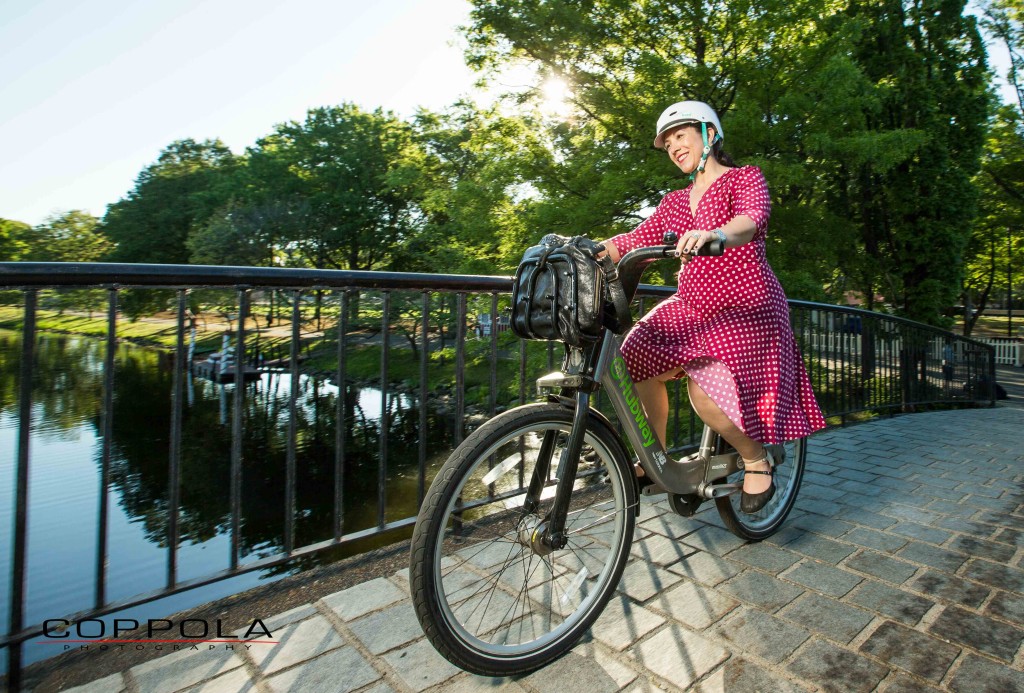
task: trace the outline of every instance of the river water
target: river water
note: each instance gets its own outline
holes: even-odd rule
[[[104,342],[76,336],[41,335],[38,340],[34,375],[30,455],[26,625],[92,608],[95,599],[101,483],[101,412]],[[173,360],[167,352],[121,343],[116,351],[110,462],[107,597],[110,602],[166,586],[167,575],[168,466]],[[286,372],[269,372],[245,387],[240,560],[242,564],[279,552],[284,544],[286,463],[290,392],[297,387],[296,547],[332,538],[337,385],[323,378],[301,375],[295,384]],[[183,421],[178,579],[182,581],[230,567],[230,475],[233,386],[189,377]],[[378,467],[382,403],[379,389],[349,385],[345,391],[344,533],[377,525]],[[416,514],[419,436],[427,436],[429,469],[442,463],[452,445],[453,423],[431,412],[426,430],[419,431],[419,401],[403,394],[388,400],[389,417],[386,522]],[[19,333],[0,331],[0,595],[0,623],[8,624],[18,426],[17,416],[21,339]],[[284,569],[256,572],[132,610],[132,618],[158,617],[237,592],[287,571],[352,554],[349,548]],[[29,661],[51,654],[30,646],[26,652]]]

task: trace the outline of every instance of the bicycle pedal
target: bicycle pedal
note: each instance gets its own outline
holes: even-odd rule
[[[668,495],[669,504],[672,510],[678,514],[685,517],[690,517],[694,515],[703,501],[701,497],[695,494],[673,494]]]

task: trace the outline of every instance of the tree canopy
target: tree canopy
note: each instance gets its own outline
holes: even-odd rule
[[[1021,163],[1023,98],[999,110],[979,21],[960,0],[472,0],[465,60],[491,83],[508,71],[528,69],[532,82],[486,106],[462,100],[439,112],[421,111],[409,119],[347,103],[312,107],[302,122],[282,123],[238,156],[218,141],[174,141],[139,176],[125,198],[111,205],[96,230],[113,244],[107,259],[136,262],[243,264],[408,271],[485,273],[510,272],[525,248],[546,232],[607,238],[639,223],[667,192],[687,183],[652,143],[654,124],[664,106],[683,99],[707,100],[722,116],[726,148],[740,164],[760,165],[768,179],[773,201],[769,258],[791,297],[830,301],[858,291],[871,307],[942,325],[964,290],[980,300],[983,285],[997,286],[992,239],[1023,216]],[[992,0],[979,6],[984,29],[1011,53],[1011,83],[1024,73],[1020,0]],[[0,251],[9,259],[28,258],[27,230],[4,221],[0,226]],[[567,115],[543,109],[542,86],[553,78],[565,82],[571,96]]]

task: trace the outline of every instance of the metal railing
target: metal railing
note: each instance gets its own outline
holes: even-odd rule
[[[9,687],[16,690],[23,671],[22,644],[42,632],[40,624],[27,622],[25,611],[32,452],[37,346],[46,327],[59,316],[102,314],[98,432],[99,502],[93,598],[77,612],[64,616],[69,622],[105,615],[245,573],[272,568],[331,550],[410,530],[437,461],[461,441],[472,424],[533,398],[533,379],[560,363],[561,346],[516,340],[507,330],[473,328],[502,323],[512,279],[499,277],[235,267],[35,263],[0,263],[0,308],[21,339],[15,400],[8,408],[17,419],[8,623],[0,645],[8,650]],[[838,424],[861,412],[893,413],[931,405],[993,405],[994,357],[989,346],[902,319],[848,308],[791,300],[791,320],[822,409]],[[115,355],[128,327],[160,310],[170,348],[170,402],[138,401],[133,407],[169,407],[164,523],[155,530],[166,554],[163,585],[142,593],[110,599],[107,583],[111,476],[117,388]],[[228,331],[235,355],[230,388],[222,388],[225,430],[230,430],[228,507],[224,524],[231,544],[223,567],[184,580],[179,570],[183,468],[187,462],[183,433],[197,330],[214,344]],[[252,551],[243,526],[243,484],[249,464],[246,434],[253,421],[254,389],[244,384],[271,371],[288,379],[282,501],[280,536],[262,554]],[[297,507],[308,464],[300,464],[299,426],[305,417],[299,384],[304,359],[338,388],[331,417],[334,423],[329,526],[322,536],[299,535],[297,522],[309,509]],[[353,462],[353,437],[345,432],[352,416],[345,385],[359,379],[374,381],[380,404],[371,469]],[[347,489],[356,473],[371,476],[377,491],[372,516],[362,527],[346,525]],[[700,426],[686,402],[685,386],[670,388],[675,406],[668,436],[675,450],[696,444]],[[394,402],[403,397],[412,400],[416,418],[401,422],[419,429],[414,461],[393,455]],[[415,475],[415,499],[395,511],[394,467]],[[428,442],[428,402],[438,403],[452,425],[441,441]],[[640,313],[674,290],[643,285],[638,295]],[[258,325],[258,315],[283,319],[275,335]],[[229,322],[202,330],[203,316],[220,312]]]

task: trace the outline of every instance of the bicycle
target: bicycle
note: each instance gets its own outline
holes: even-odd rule
[[[537,670],[570,650],[600,615],[617,586],[629,557],[642,491],[626,444],[609,419],[589,405],[594,393],[603,386],[635,456],[652,484],[642,489],[645,496],[667,493],[671,509],[682,516],[694,516],[703,501],[713,500],[726,527],[743,539],[757,541],[773,534],[788,516],[798,493],[806,457],[806,439],[774,446],[776,495],[754,516],[739,513],[741,458],[712,430],[705,425],[697,452],[677,460],[670,459],[648,423],[623,360],[617,336],[607,328],[597,342],[586,348],[567,347],[561,370],[538,379],[539,390],[553,390],[544,402],[523,405],[498,415],[473,432],[451,455],[432,482],[418,516],[411,546],[410,582],[415,611],[427,637],[442,656],[462,669],[484,676],[509,676]],[[675,241],[666,236],[666,245],[633,250],[619,261],[617,279],[631,301],[646,264],[675,252]]]

